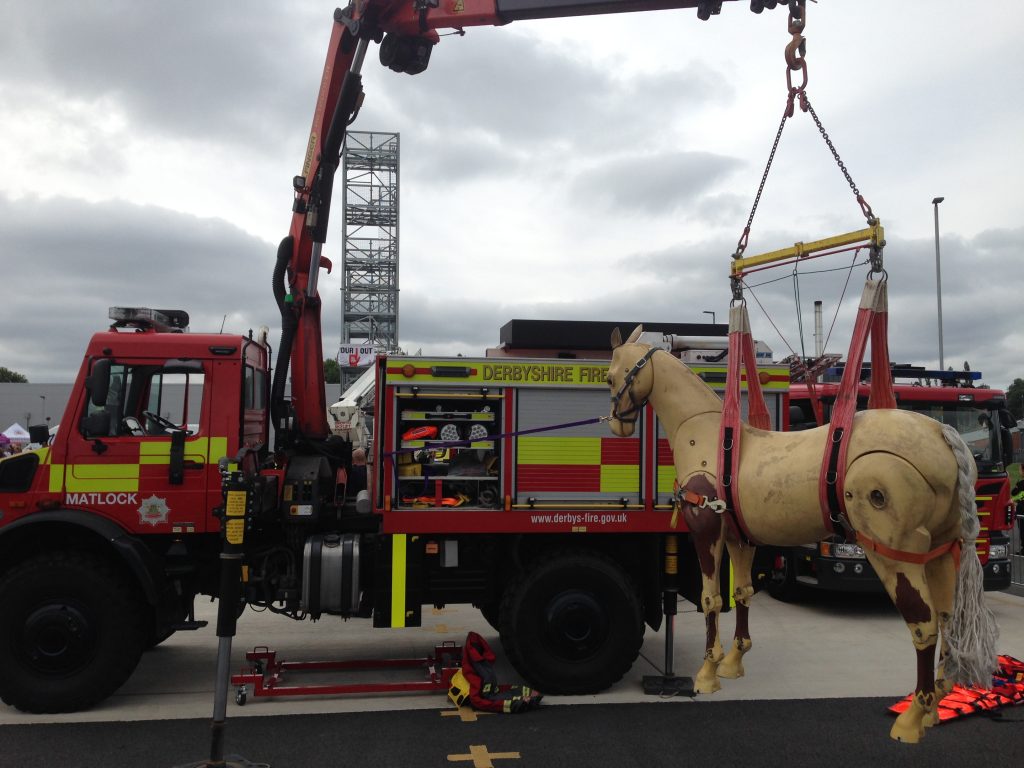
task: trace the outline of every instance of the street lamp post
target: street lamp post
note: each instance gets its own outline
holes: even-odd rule
[[[46,419],[45,409],[46,405],[46,399],[45,395],[38,395],[42,401],[42,420],[45,421]]]
[[[715,312],[713,311],[703,311],[703,314],[710,314],[712,318],[712,324],[716,323],[715,317]]]
[[[940,258],[938,205],[944,201],[944,197],[935,197],[932,201],[934,212],[935,246],[937,303],[938,319],[939,370],[944,370],[943,334],[942,311],[941,276]]]

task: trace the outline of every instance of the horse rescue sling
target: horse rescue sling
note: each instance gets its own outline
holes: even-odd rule
[[[868,409],[891,409],[896,407],[888,349],[887,275],[882,265],[884,230],[846,168],[806,95],[807,67],[803,52],[804,10],[802,3],[790,17],[791,42],[786,49],[788,95],[785,109],[749,217],[732,256],[730,320],[727,375],[719,444],[717,490],[742,538],[757,546],[743,517],[737,485],[741,430],[741,383],[743,369],[747,386],[748,423],[757,429],[770,430],[770,421],[760,384],[743,290],[745,276],[779,263],[798,265],[802,260],[845,251],[869,248],[870,272],[865,283],[843,374],[831,415],[819,476],[818,494],[824,530],[894,560],[922,564],[951,551],[958,566],[961,542],[954,540],[925,553],[896,550],[853,529],[848,518],[844,493],[848,451],[866,345],[871,342],[871,379]],[[854,194],[868,226],[864,229],[753,256],[744,256],[753,220],[787,120],[795,114],[798,103],[801,111],[809,113]],[[817,397],[812,395],[812,406],[821,424],[822,410]],[[802,82],[794,84],[793,72],[802,73]],[[813,378],[806,378],[813,394]],[[799,365],[808,373],[802,356]]]
[[[452,678],[448,696],[458,708],[468,701],[472,708],[479,711],[502,713],[523,713],[540,705],[543,695],[527,686],[498,685],[493,666],[496,657],[486,640],[476,632],[469,632],[463,647],[462,667]]]
[[[871,378],[868,409],[891,409],[896,407],[891,375],[887,341],[888,316],[886,278],[881,266],[881,227],[876,223],[878,230],[872,241],[872,271],[865,283],[846,363],[833,408],[819,474],[819,500],[824,528],[829,532],[893,560],[922,564],[951,551],[958,567],[962,542],[957,538],[924,553],[897,550],[854,530],[847,516],[844,491],[848,448],[857,406],[857,396],[867,343],[871,341]],[[757,429],[770,429],[770,423],[754,360],[753,340],[745,303],[730,307],[729,360],[720,434],[718,491],[739,530],[749,543],[757,545],[745,523],[739,501],[737,483],[741,428],[740,380],[747,382],[749,424]]]

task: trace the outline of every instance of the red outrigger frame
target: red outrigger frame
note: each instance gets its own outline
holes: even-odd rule
[[[353,660],[347,661],[278,661],[277,652],[260,645],[245,654],[249,665],[244,672],[231,676],[231,685],[237,686],[235,699],[237,704],[244,705],[247,698],[247,689],[251,684],[254,697],[266,697],[431,691],[448,691],[452,677],[461,667],[462,647],[450,641],[446,641],[434,648],[433,655],[422,658]],[[285,672],[357,672],[387,669],[423,669],[428,679],[416,681],[290,685],[284,685]]]

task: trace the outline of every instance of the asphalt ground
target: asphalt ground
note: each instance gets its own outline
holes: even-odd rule
[[[644,695],[641,678],[664,671],[664,632],[647,634],[641,657],[623,680],[604,693],[592,696],[546,697],[539,709],[520,715],[490,715],[456,710],[441,692],[302,697],[252,698],[241,707],[229,700],[225,751],[274,766],[466,766],[534,767],[730,765],[759,766],[827,765],[846,766],[1019,764],[1024,755],[1024,707],[1000,710],[997,717],[975,715],[932,728],[919,746],[895,743],[887,735],[893,719],[886,708],[910,691],[915,678],[914,655],[907,628],[884,596],[833,596],[815,592],[801,605],[782,604],[763,594],[755,598],[750,615],[755,648],[745,658],[746,677],[724,681],[721,692],[691,698]],[[0,705],[0,768],[30,766],[171,768],[209,758],[216,647],[213,604],[203,604],[198,611],[212,626],[198,632],[178,634],[146,654],[136,673],[119,692],[90,711],[65,715],[29,715]],[[241,671],[245,651],[257,645],[269,645],[289,660],[423,657],[440,641],[461,641],[470,629],[483,633],[499,654],[498,672],[501,682],[520,682],[502,657],[496,636],[474,609],[457,607],[425,612],[422,629],[375,630],[366,622],[333,620],[299,624],[279,617],[246,613],[239,622],[231,669]],[[1001,627],[1000,652],[1024,659],[1024,597],[990,592],[987,597]],[[703,619],[691,605],[677,617],[673,661],[675,674],[693,675],[703,651]],[[351,676],[289,673],[288,682],[350,682],[392,679],[399,675],[373,672]],[[722,616],[723,635],[731,635],[732,618]],[[401,679],[422,680],[407,670]]]

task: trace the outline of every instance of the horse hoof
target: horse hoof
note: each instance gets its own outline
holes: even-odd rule
[[[702,679],[699,677],[695,680],[694,691],[701,694],[710,694],[718,691],[721,689],[721,685],[720,681],[717,677],[709,679]]]
[[[924,727],[906,727],[897,722],[893,726],[890,732],[890,737],[895,740],[904,743],[915,744],[920,742],[924,735]]]
[[[719,667],[718,673],[720,677],[728,679],[737,679],[743,677],[745,673],[744,667],[741,662],[732,663],[727,658]]]

